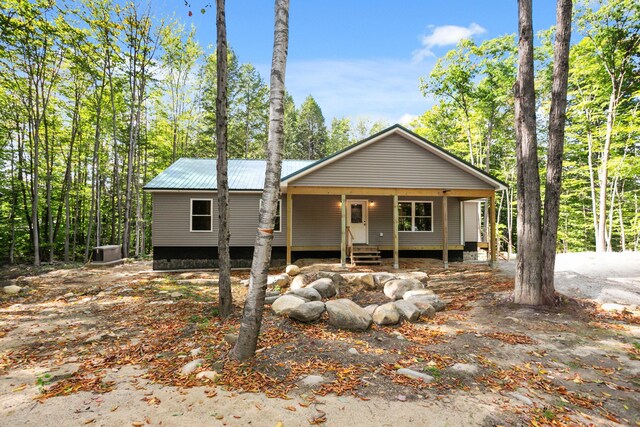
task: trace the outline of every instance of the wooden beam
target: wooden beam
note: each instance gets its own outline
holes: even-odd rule
[[[302,251],[340,251],[340,245],[329,245],[327,246],[291,246],[291,252]],[[399,251],[409,250],[414,251],[438,251],[442,250],[442,245],[407,245],[403,246],[398,246]],[[374,245],[381,251],[393,251],[394,247],[393,245]],[[461,245],[448,245],[449,250],[463,250],[465,246]]]
[[[399,225],[398,202],[398,195],[394,195],[393,198],[393,268],[398,270],[399,266],[399,238],[398,231]]]
[[[341,266],[346,268],[346,227],[347,223],[346,212],[347,207],[346,206],[346,195],[342,193],[341,198]]]
[[[293,200],[292,194],[288,193],[286,201],[287,202],[286,213],[286,261],[287,265],[291,264],[292,260],[291,254],[292,240],[292,232],[293,226],[292,222]]]
[[[497,260],[497,243],[496,222],[495,199],[495,192],[490,197],[490,266],[495,267]]]
[[[441,197],[445,195],[452,197],[461,197],[480,198],[489,197],[494,194],[494,190],[488,189],[457,189],[445,190],[447,189],[395,188],[367,187],[326,187],[304,186],[288,186],[287,191],[288,194],[328,195],[354,195],[367,196],[374,195],[389,196],[393,195],[402,196],[424,196]]]
[[[442,256],[444,268],[448,268],[448,215],[448,198],[446,195],[442,197]]]

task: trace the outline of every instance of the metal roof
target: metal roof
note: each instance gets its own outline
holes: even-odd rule
[[[143,187],[146,190],[217,190],[216,159],[180,158]],[[228,165],[229,190],[254,190],[261,191],[264,185],[266,161],[261,160],[230,159]],[[282,176],[289,175],[315,162],[304,160],[282,160]]]

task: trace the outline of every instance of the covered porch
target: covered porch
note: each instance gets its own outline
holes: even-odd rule
[[[429,252],[441,252],[443,265],[448,268],[451,251],[463,251],[465,246],[463,225],[464,213],[462,202],[482,198],[488,201],[490,208],[489,262],[493,265],[496,260],[495,191],[486,189],[432,189],[365,187],[301,186],[289,185],[286,190],[286,210],[284,221],[286,225],[286,262],[292,263],[292,253],[305,252],[339,251],[341,266],[347,266],[347,259],[353,262],[352,251],[354,245],[375,247],[383,253],[392,254],[394,268],[399,268],[400,251]]]

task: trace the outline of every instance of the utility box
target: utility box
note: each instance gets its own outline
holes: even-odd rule
[[[122,245],[107,245],[103,246],[93,247],[93,257],[92,264],[101,264],[116,263],[122,260]]]

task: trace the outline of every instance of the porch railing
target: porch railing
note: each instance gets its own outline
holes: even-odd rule
[[[354,237],[350,229],[350,226],[346,226],[347,248],[347,255],[353,264],[353,243]]]

